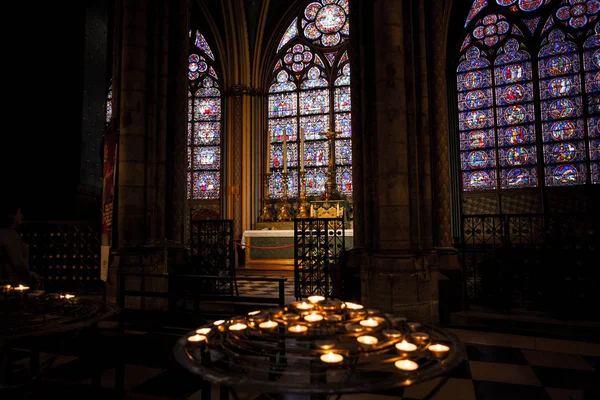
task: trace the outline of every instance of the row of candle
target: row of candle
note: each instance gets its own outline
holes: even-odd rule
[[[350,324],[347,328],[352,331],[358,332],[365,328],[376,328],[383,318],[377,317],[370,317],[359,321],[359,324]],[[291,304],[300,311],[310,311],[319,303],[326,299],[322,296],[311,296],[307,298],[310,303],[300,302]],[[424,344],[430,339],[427,333],[416,331],[422,326],[416,322],[407,324],[412,332],[411,336],[416,343]],[[443,358],[448,354],[450,347],[440,343],[427,345],[427,347],[436,357]],[[416,344],[405,341],[395,344],[396,349],[406,356],[419,348]],[[344,358],[341,354],[331,351],[320,356],[321,361],[329,364],[342,362]],[[395,361],[395,367],[402,370],[411,371],[418,369],[418,363],[407,359]],[[341,320],[341,316],[333,314],[324,316],[313,311],[304,315],[304,320],[312,323],[321,321],[329,317],[336,316]],[[191,342],[202,342],[206,340],[206,336],[212,328],[201,328],[192,336],[187,339]],[[357,342],[365,346],[372,346],[379,343],[379,339],[373,336],[365,335],[356,338]],[[402,336],[401,332],[393,329],[382,330],[383,335],[390,339],[397,339]],[[307,333],[308,326],[297,324],[287,328],[290,333]],[[269,319],[257,325],[262,329],[273,329],[279,326],[278,322]],[[340,307],[355,311],[364,309],[362,305],[345,301]],[[318,341],[317,347],[327,351],[335,347],[335,342]],[[238,322],[227,327],[232,331],[241,331],[247,328],[246,324]],[[291,318],[289,314],[283,314],[284,319],[298,319],[300,317],[295,315]],[[250,317],[260,314],[261,310],[248,313]],[[214,322],[215,327],[222,324],[226,321],[220,320]],[[332,311],[336,306],[326,306]]]
[[[5,285],[1,287],[6,291],[10,291],[11,290],[16,291],[23,292],[30,289],[30,287],[22,285],[21,285],[14,287],[10,285]]]

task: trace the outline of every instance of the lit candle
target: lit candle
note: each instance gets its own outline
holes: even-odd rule
[[[352,332],[359,332],[364,330],[364,327],[358,324],[353,324],[355,323],[347,325],[346,329]]]
[[[387,329],[382,331],[383,335],[387,337],[387,338],[396,339],[400,338],[401,336],[401,332],[397,330],[389,329]]]
[[[359,321],[360,325],[367,327],[376,327],[380,324],[374,319],[372,318],[368,318],[370,319]]]
[[[258,314],[262,311],[259,310],[255,310],[257,311],[248,312],[249,317],[250,316],[253,316]]]
[[[315,295],[314,296],[307,297],[309,301],[314,304],[315,303],[325,300],[325,296]]]
[[[237,323],[230,326],[229,325],[229,330],[234,331],[238,331],[245,330],[247,327],[247,325],[241,323]]]
[[[365,345],[374,345],[378,343],[378,339],[376,337],[370,336],[361,336],[357,338],[357,340],[358,342]]]
[[[342,320],[342,316],[337,314],[326,314],[324,318],[326,321],[337,322],[341,321]]]
[[[290,332],[297,333],[303,333],[307,331],[309,329],[305,326],[301,325],[297,325],[293,326],[288,329]]]
[[[315,345],[321,349],[325,350],[329,350],[333,348],[335,346],[335,342],[331,341],[323,340],[319,340],[321,341],[315,341]]]
[[[207,335],[211,330],[211,328],[201,328],[197,330],[196,329],[196,333],[202,335]]]
[[[296,307],[297,308],[301,310],[308,310],[313,308],[314,306],[314,305],[309,303],[303,302],[301,304],[297,304]]]
[[[284,129],[283,136],[283,148],[282,152],[283,160],[283,172],[286,173],[287,173],[287,135]]]
[[[299,319],[300,317],[300,315],[292,313],[284,313],[286,314],[282,314],[281,318],[286,321],[294,321]]]
[[[417,348],[418,347],[414,344],[410,343],[405,340],[404,339],[401,343],[397,343],[395,346],[397,349],[403,352],[412,352],[416,350]]]
[[[418,369],[418,365],[416,362],[409,360],[400,360],[395,362],[395,364],[396,368],[407,371],[413,371],[417,369]]]
[[[66,299],[68,300],[74,298],[75,296],[71,294],[63,294],[65,295],[61,295],[58,297],[62,299]]]
[[[417,322],[410,322],[407,324],[411,331],[415,332],[416,331],[421,328],[421,324]]]
[[[336,354],[332,352],[328,353],[320,356],[321,361],[325,362],[326,363],[338,363],[342,361],[343,360],[343,356],[339,354]]]
[[[428,348],[436,357],[441,358],[447,355],[450,349],[450,347],[442,344],[433,344],[435,345],[430,345]]]
[[[213,324],[216,326],[223,324],[226,321],[222,320],[217,320],[216,322],[215,320]]]
[[[317,322],[323,320],[323,316],[315,313],[314,312],[304,317],[305,320],[309,322]]]
[[[429,340],[429,336],[427,333],[421,332],[413,332],[415,333],[411,333],[411,336],[417,343],[422,344]]]
[[[362,309],[365,307],[362,305],[350,302],[345,302],[346,307],[351,310],[357,310]]]
[[[29,287],[28,286],[24,286],[20,284],[19,286],[14,288],[13,290],[23,291],[28,290],[29,290]]]
[[[304,162],[305,158],[304,149],[304,128],[300,128],[300,172],[304,172]]]
[[[259,327],[263,329],[272,329],[277,327],[278,325],[278,323],[274,321],[269,320],[259,324]]]
[[[189,342],[198,343],[202,342],[206,340],[206,336],[197,334],[189,337],[188,336],[188,340]]]

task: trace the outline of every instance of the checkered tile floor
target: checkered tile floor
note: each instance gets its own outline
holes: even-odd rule
[[[453,371],[450,378],[434,398],[438,400],[481,400],[512,399],[537,400],[541,399],[558,400],[575,400],[600,399],[600,344],[462,330],[453,330],[467,345],[468,360]],[[122,347],[126,363],[126,399],[200,399],[200,385],[197,379],[179,368],[170,358],[171,349],[179,334],[162,334],[139,332],[129,332]],[[92,387],[86,368],[78,358],[60,355],[47,372],[29,399],[50,398],[107,399],[116,398],[114,369],[109,368],[104,371],[101,381],[102,389]],[[342,396],[342,399],[363,400],[422,399],[438,382],[432,381],[389,392]],[[253,400],[262,399],[259,393],[239,393],[241,400]],[[42,361],[51,354],[42,354]],[[218,395],[215,387],[213,397]]]
[[[242,296],[265,297],[278,297],[278,282],[252,282],[238,281],[238,287],[239,295]],[[285,304],[296,300],[294,296],[294,280],[289,277],[285,284],[284,288],[285,294]],[[240,276],[240,278],[246,277],[259,278],[268,277],[264,275],[249,275],[247,276]]]

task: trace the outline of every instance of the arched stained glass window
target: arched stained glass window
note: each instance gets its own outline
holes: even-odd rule
[[[188,59],[188,134],[187,161],[188,199],[219,199],[221,188],[221,145],[222,141],[221,118],[221,91],[213,54],[207,42],[200,32],[196,32],[193,49]]]
[[[461,38],[460,59],[457,69],[457,86],[462,188],[464,192],[485,191],[503,191],[544,186],[566,186],[598,183],[600,103],[600,44],[597,18],[600,11],[600,0],[475,0],[467,17],[465,35]]]
[[[333,157],[336,164],[338,190],[345,195],[352,195],[351,118],[350,79],[350,56],[346,47],[349,34],[349,0],[322,0],[309,2],[288,28],[279,43],[271,84],[269,89],[268,121],[270,141],[270,169],[272,173],[269,185],[270,196],[280,198],[283,194],[283,143],[285,134],[288,175],[288,196],[295,197],[299,192],[299,172],[303,169],[306,175],[306,192],[308,196],[318,196],[325,192],[329,157]],[[334,154],[329,155],[329,146],[324,133],[333,130],[337,133]],[[304,154],[300,153],[302,143],[304,147]]]

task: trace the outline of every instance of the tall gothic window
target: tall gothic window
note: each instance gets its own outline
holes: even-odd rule
[[[111,81],[106,98],[106,125],[107,127],[110,123],[112,119],[113,109],[113,99],[112,82],[112,78]]]
[[[269,90],[268,122],[270,137],[270,168],[272,175],[269,184],[270,195],[275,198],[283,196],[283,141],[286,134],[287,163],[289,176],[288,193],[291,197],[298,196],[299,172],[303,159],[306,176],[306,189],[308,197],[324,194],[327,177],[327,166],[330,157],[328,143],[323,133],[333,130],[337,133],[333,157],[337,168],[337,187],[342,194],[352,196],[352,186],[350,73],[349,54],[347,48],[349,33],[349,0],[320,0],[309,3],[292,22],[281,39],[277,51],[277,58],[272,73],[272,81]],[[304,155],[300,154],[301,141],[299,136],[303,131]]]
[[[600,9],[600,0],[475,0],[467,17],[457,72],[461,176],[463,192],[490,191],[507,191],[524,188],[599,184],[600,112],[600,26],[597,20]]]
[[[222,141],[221,112],[221,94],[219,80],[216,70],[214,55],[205,39],[198,30],[195,37],[193,49],[189,55],[188,74],[188,160],[187,164],[188,198],[193,199],[219,199],[221,190],[221,145]]]

